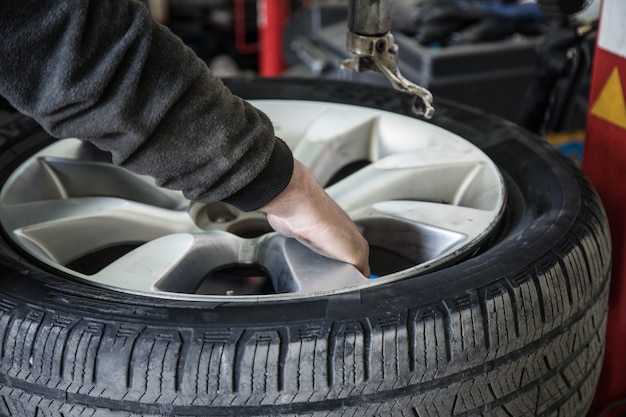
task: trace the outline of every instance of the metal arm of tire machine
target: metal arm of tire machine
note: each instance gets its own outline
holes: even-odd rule
[[[349,0],[348,17],[348,24],[347,49],[356,56],[341,62],[341,68],[356,72],[371,71],[379,73],[387,77],[396,89],[407,92],[416,96],[414,108],[417,114],[423,114],[425,118],[431,118],[435,112],[432,103],[433,98],[431,93],[426,89],[411,82],[401,75],[398,66],[398,48],[390,31],[391,23],[391,0]]]

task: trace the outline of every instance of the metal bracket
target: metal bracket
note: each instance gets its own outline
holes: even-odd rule
[[[360,72],[369,71],[379,73],[387,77],[390,81],[395,89],[407,92],[416,96],[422,101],[422,106],[414,105],[414,111],[428,119],[432,118],[434,114],[434,109],[432,105],[433,97],[431,93],[426,89],[411,82],[401,75],[398,66],[398,48],[391,33],[380,36],[364,36],[349,32],[347,40],[347,49],[358,56],[347,59],[341,62],[341,68],[355,72]]]

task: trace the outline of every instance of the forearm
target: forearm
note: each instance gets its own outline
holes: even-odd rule
[[[202,61],[167,29],[155,23],[140,3],[115,0],[84,1],[80,0],[46,1],[5,0],[0,5],[0,93],[22,112],[31,115],[56,137],[71,136],[89,140],[101,148],[111,152],[114,162],[135,172],[153,176],[159,185],[184,191],[188,198],[198,201],[212,201],[230,198],[235,205],[245,204],[248,210],[258,208],[282,191],[289,181],[292,167],[291,155],[283,143],[275,140],[271,124],[264,114],[231,94],[218,79],[211,75]],[[255,178],[272,177],[272,183],[261,188],[254,184]]]

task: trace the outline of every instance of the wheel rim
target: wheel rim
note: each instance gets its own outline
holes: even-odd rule
[[[371,263],[376,279],[366,279],[352,266],[319,256],[294,240],[273,233],[262,213],[244,213],[224,203],[201,204],[188,202],[180,193],[155,187],[152,181],[112,165],[107,154],[74,138],[58,141],[29,158],[11,174],[0,192],[0,223],[11,238],[30,255],[70,277],[107,288],[165,298],[199,300],[258,301],[329,295],[414,277],[470,255],[494,230],[504,211],[506,187],[496,166],[483,152],[457,135],[419,119],[380,110],[344,104],[290,100],[250,100],[274,121],[276,134],[287,142],[296,157],[308,167],[357,224],[372,248]]]

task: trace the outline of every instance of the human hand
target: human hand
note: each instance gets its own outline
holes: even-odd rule
[[[285,236],[292,237],[318,253],[328,257],[354,265],[364,276],[369,277],[370,273],[369,262],[369,247],[367,242],[349,217],[326,193],[308,169],[295,159],[293,176],[287,187],[274,200],[259,209],[267,214],[268,222],[276,231]]]

